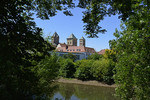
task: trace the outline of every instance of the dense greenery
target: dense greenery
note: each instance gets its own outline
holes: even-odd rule
[[[133,99],[145,100],[149,100],[150,98],[150,94],[149,96],[150,90],[150,66],[150,45],[150,29],[148,28],[150,25],[149,21],[150,15],[149,10],[145,8],[144,7],[142,11],[139,10],[136,15],[137,16],[131,16],[129,21],[125,23],[123,30],[120,32],[116,30],[117,31],[113,34],[115,35],[117,39],[110,42],[112,44],[111,47],[114,48],[117,53],[117,59],[118,61],[116,69],[117,73],[115,76],[115,80],[118,85],[119,83],[119,87],[117,88],[117,92],[119,96],[123,98],[128,100],[132,98]]]
[[[78,58],[77,57],[71,53],[67,53],[69,54],[64,54],[63,57],[65,59],[69,58],[70,59],[74,61]]]
[[[104,19],[105,16],[109,16],[119,14],[119,18],[121,18],[125,26],[121,32],[116,31],[114,35],[116,36],[116,40],[111,41],[111,45],[112,49],[116,51],[117,57],[112,59],[113,55],[108,57],[110,59],[117,63],[115,79],[117,84],[119,84],[117,91],[118,95],[123,99],[131,99],[150,100],[150,77],[150,62],[149,64],[150,56],[150,28],[150,1],[148,0],[81,0],[75,3],[74,0],[0,0],[0,46],[1,44],[0,53],[0,92],[1,98],[10,100],[15,99],[32,99],[31,96],[36,93],[37,86],[40,84],[39,80],[46,75],[38,75],[45,73],[43,72],[37,73],[34,69],[38,64],[41,60],[45,58],[46,55],[49,55],[47,51],[54,49],[42,38],[41,33],[41,29],[36,26],[31,17],[33,12],[35,12],[37,16],[42,19],[47,19],[52,16],[55,16],[58,10],[63,11],[67,15],[72,15],[68,8],[80,7],[85,9],[83,18],[85,33],[90,37],[97,37],[98,32],[104,33],[106,30],[99,26],[99,22]],[[78,70],[80,67],[84,73],[84,67],[82,68],[78,61],[77,67],[79,64]],[[46,57],[45,62],[49,60]],[[106,57],[102,59],[107,59],[107,55]],[[50,61],[56,61],[51,59]],[[85,73],[89,72],[85,70]],[[45,81],[48,78],[44,78]],[[83,65],[81,60],[82,67]]]
[[[40,28],[36,27],[34,22],[33,22],[31,16],[30,18],[31,13],[27,13],[26,10],[31,6],[30,2],[23,0],[25,1],[19,0],[1,0],[0,3],[0,46],[1,44],[0,53],[0,99],[5,100],[17,100],[32,99],[32,95],[36,95],[41,93],[37,93],[39,88],[37,87],[40,85],[39,78],[36,73],[37,72],[32,70],[38,63],[40,60],[45,58],[45,55],[49,55],[47,51],[53,49],[50,44],[45,41],[42,36],[42,32]]]
[[[60,76],[62,76],[68,78],[73,78],[74,76],[75,71],[76,71],[74,63],[71,58],[70,60],[69,58],[67,59],[62,58],[60,61],[59,66],[60,64],[60,70],[59,68]]]
[[[92,66],[93,60],[81,60],[80,63],[79,68],[78,66],[77,70],[75,74],[75,77],[82,80],[88,80],[93,79],[93,76],[91,71],[93,70],[91,70]]]
[[[106,52],[104,55],[107,56],[107,57],[107,58],[102,55],[94,54],[88,57],[91,59],[85,59],[78,61],[73,62],[73,60],[69,58],[66,59],[62,57],[62,58],[59,59],[60,68],[59,71],[59,75],[66,78],[72,78],[74,77],[78,79],[85,80],[93,80],[102,81],[108,84],[113,84],[114,82],[113,76],[115,71],[114,70],[115,66],[115,62],[112,60],[114,59],[108,58],[109,55],[110,57],[110,54]],[[105,49],[107,50],[105,51],[114,52],[113,50],[109,50]]]
[[[86,59],[97,60],[98,60],[102,58],[102,55],[97,54],[99,53],[95,53],[93,54],[87,57],[89,58]]]

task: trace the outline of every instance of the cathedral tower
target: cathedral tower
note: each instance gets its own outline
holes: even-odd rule
[[[67,39],[67,45],[76,46],[77,46],[77,38],[73,35],[75,34],[71,34]]]
[[[81,46],[85,46],[85,38],[83,37],[81,37],[79,45]]]
[[[59,44],[59,35],[55,32],[52,37],[52,44],[56,46]]]

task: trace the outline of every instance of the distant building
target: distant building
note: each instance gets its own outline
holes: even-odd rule
[[[71,34],[67,39],[67,45],[76,46],[77,46],[77,38],[73,35],[75,34]]]
[[[85,46],[85,38],[83,37],[81,37],[80,42],[79,41],[80,46]]]
[[[104,54],[106,49],[103,49],[99,51],[98,54],[103,55]]]
[[[63,56],[65,54],[71,53],[77,56],[77,60],[86,59],[90,54],[91,56],[91,54],[96,52],[94,48],[86,47],[85,44],[85,38],[83,37],[82,36],[79,42],[79,46],[77,46],[77,38],[73,35],[75,34],[71,34],[67,39],[67,44],[65,43],[59,43],[59,37],[57,33],[55,32],[53,36],[52,37],[52,44],[56,45],[56,52],[59,56]]]
[[[54,47],[56,47],[59,43],[59,35],[55,32],[51,38],[51,42]]]

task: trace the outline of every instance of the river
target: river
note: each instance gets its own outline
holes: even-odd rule
[[[54,93],[51,98],[53,100],[119,100],[117,99],[116,99],[114,95],[115,91],[115,88],[109,87],[92,86],[88,85],[71,84],[69,84],[71,83],[58,83],[58,89],[54,91]]]

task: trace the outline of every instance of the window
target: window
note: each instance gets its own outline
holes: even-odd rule
[[[73,51],[75,51],[74,48]]]

